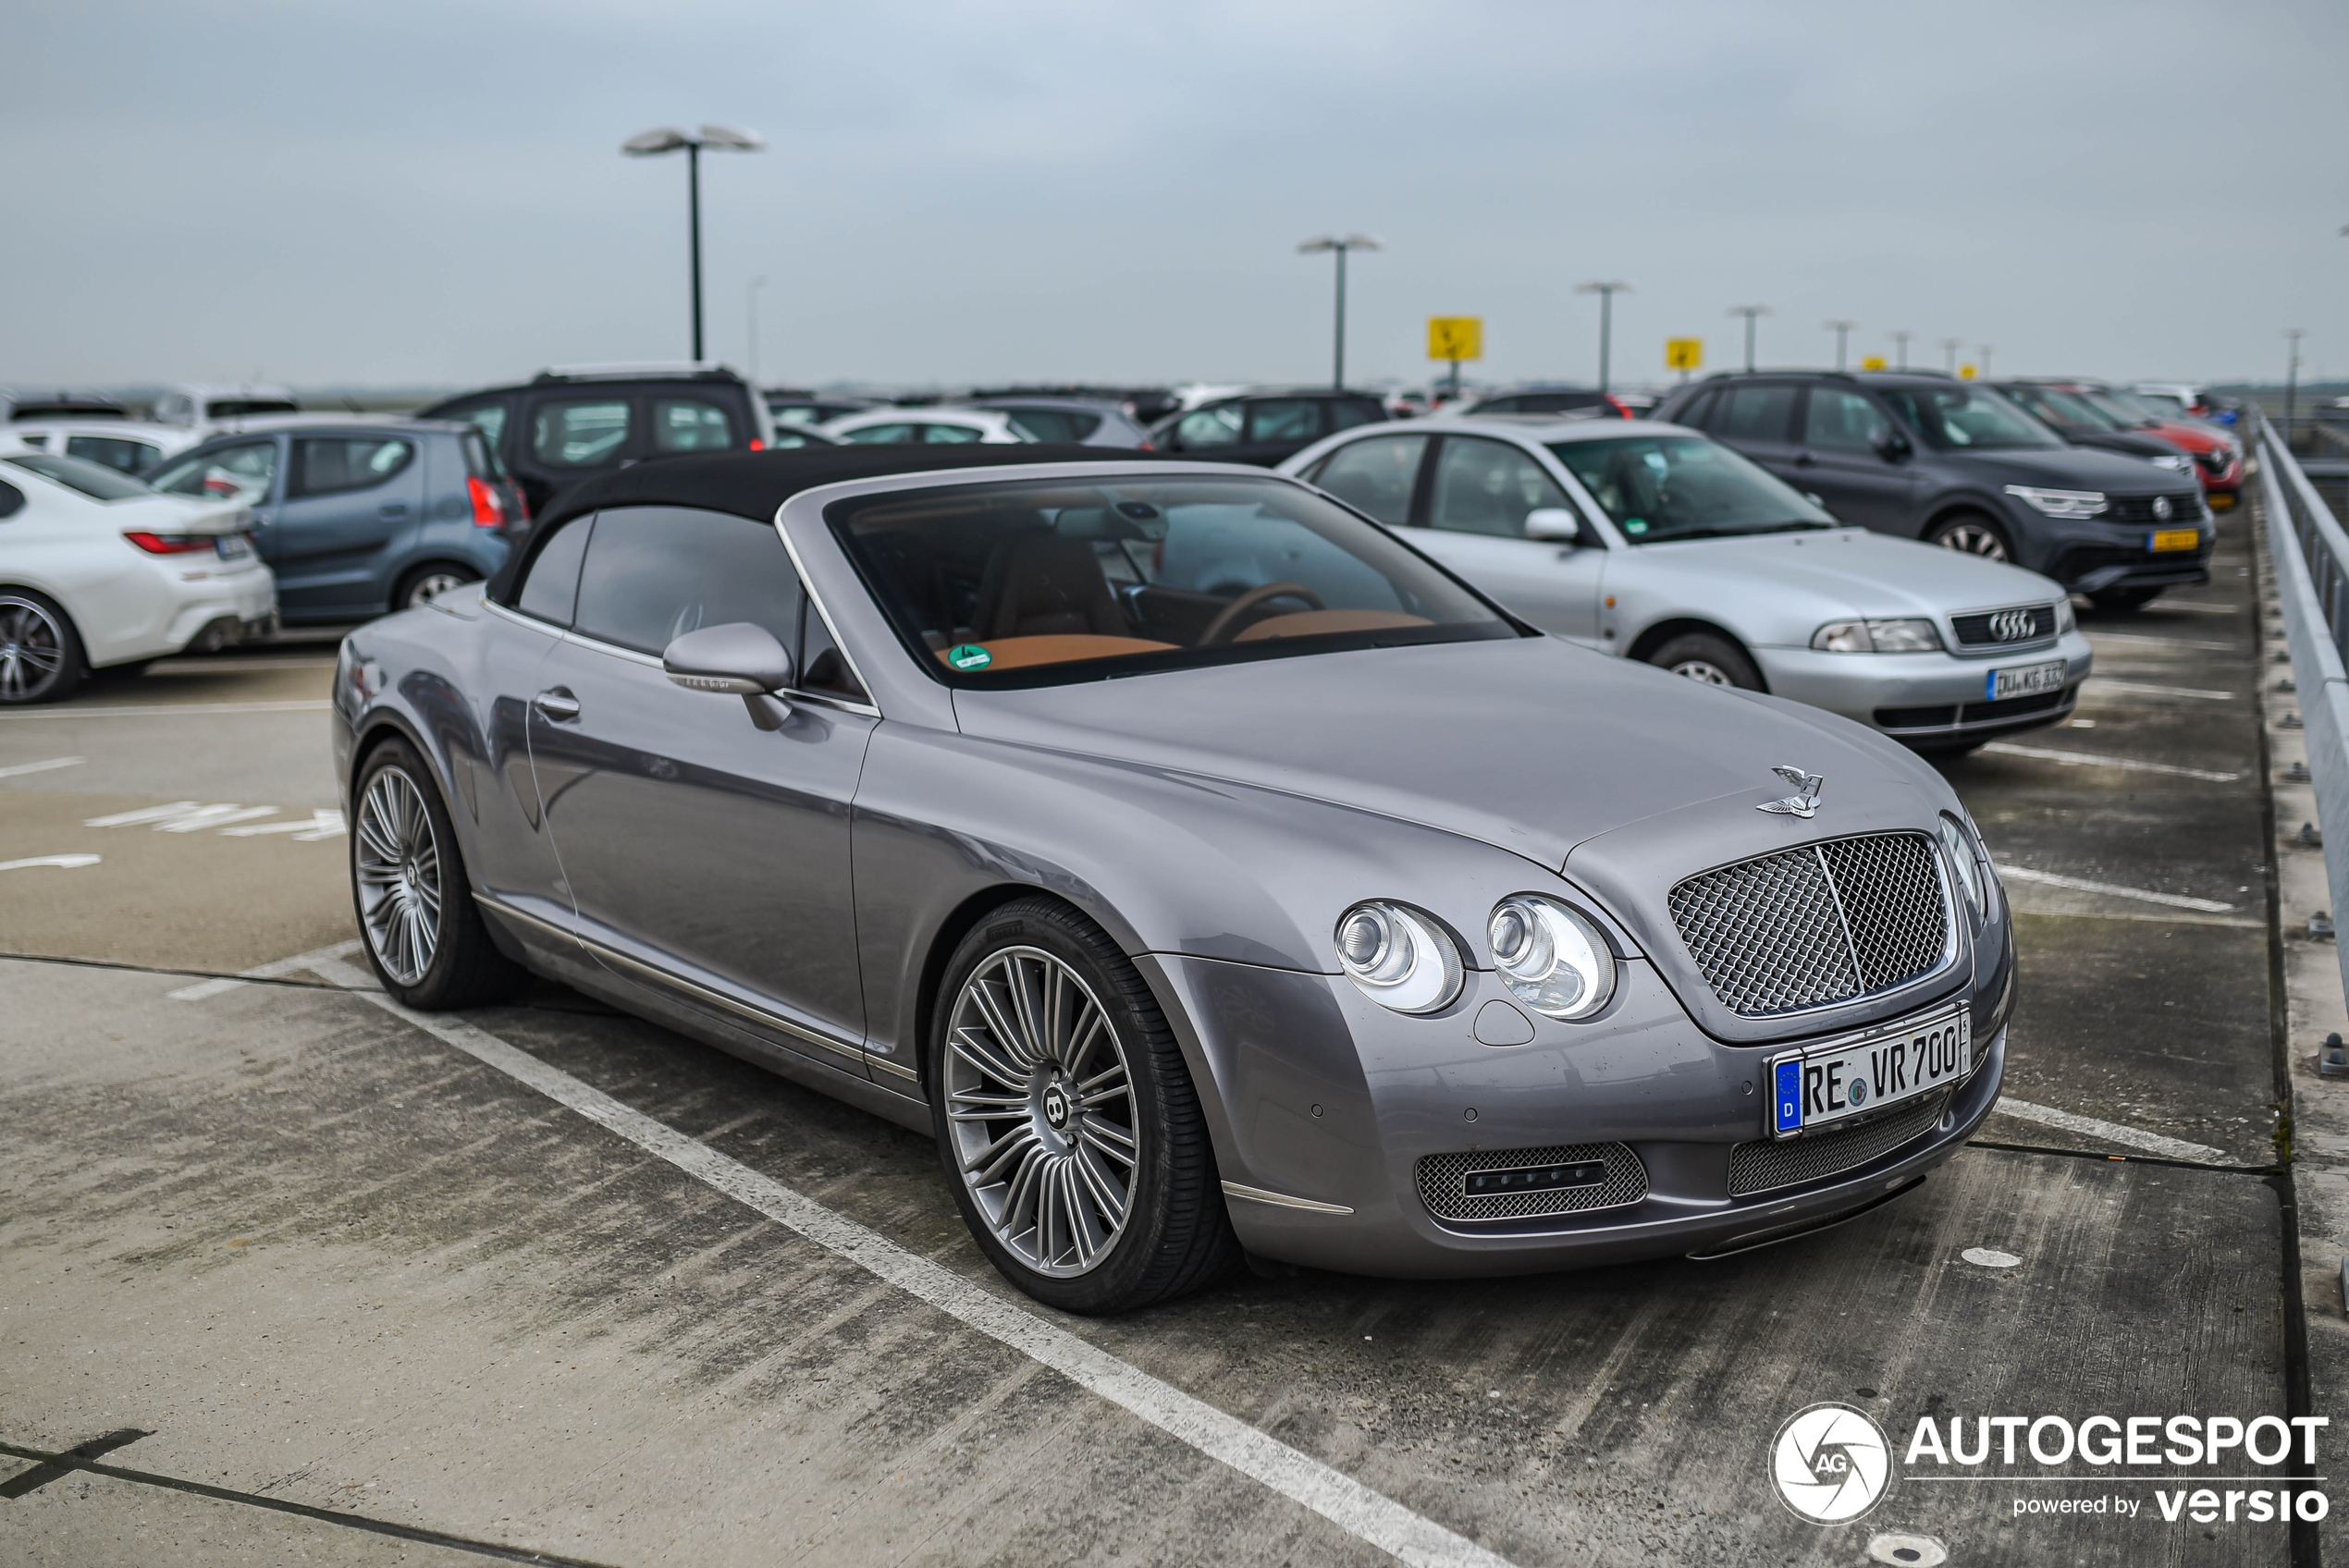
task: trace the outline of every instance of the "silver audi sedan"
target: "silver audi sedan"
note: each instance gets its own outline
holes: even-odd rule
[[[1666,423],[1501,415],[1458,417],[1361,428],[1326,439],[1280,465],[1385,524],[1541,629],[1599,651],[1647,662],[1709,683],[1772,692],[1841,714],[1925,751],[1949,754],[2069,717],[2093,661],[2062,588],[2023,569],[1846,525],[1754,463],[1699,433]]]
[[[1255,469],[1035,447],[708,455],[640,466],[570,491],[499,576],[353,631],[335,677],[335,747],[351,823],[352,890],[370,960],[391,997],[427,1011],[495,1000],[535,971],[934,1137],[946,1182],[985,1256],[1024,1292],[1075,1312],[1127,1310],[1199,1286],[1242,1255],[1373,1275],[1466,1277],[1742,1249],[1807,1232],[1893,1199],[1953,1153],[1997,1100],[2016,976],[2008,910],[1981,839],[1949,785],[1910,752],[1861,725],[1761,692],[1697,683],[1547,637],[1391,533],[1301,483]]]

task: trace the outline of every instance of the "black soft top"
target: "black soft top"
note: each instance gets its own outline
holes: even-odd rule
[[[930,447],[885,445],[814,447],[761,452],[733,451],[651,459],[572,486],[556,496],[534,527],[530,543],[510,556],[489,585],[489,597],[504,604],[534,545],[572,518],[612,507],[658,504],[726,512],[762,521],[771,521],[785,501],[801,492],[836,483],[949,470],[1074,461],[1182,460],[1179,457],[1094,446],[1022,443]]]

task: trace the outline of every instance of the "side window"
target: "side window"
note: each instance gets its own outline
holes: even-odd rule
[[[1730,388],[1724,397],[1722,412],[1705,426],[1711,433],[1727,440],[1784,441],[1788,439],[1792,410],[1794,387],[1782,385],[1744,385]]]
[[[363,490],[383,484],[407,468],[415,454],[415,445],[410,441],[372,436],[353,437],[301,436],[293,442],[293,464],[288,489],[289,499]]]
[[[189,456],[166,467],[151,481],[157,490],[212,500],[240,500],[252,505],[262,505],[270,498],[277,463],[277,443],[272,439],[213,448]]]
[[[675,637],[709,626],[746,621],[768,628],[787,650],[798,639],[801,594],[790,557],[771,524],[700,509],[649,506],[609,509],[598,513],[582,568],[573,626],[584,634],[658,656]]]
[[[1310,442],[1323,435],[1320,420],[1321,399],[1262,399],[1248,405],[1248,440],[1253,443]]]
[[[99,463],[128,474],[139,474],[159,456],[159,449],[146,443],[114,437],[68,435],[66,442],[67,455]]]
[[[1384,422],[1384,410],[1377,404],[1362,399],[1334,400],[1327,404],[1328,433],[1332,434],[1368,423]]]
[[[1811,389],[1803,428],[1803,443],[1808,446],[1839,450],[1870,451],[1869,431],[1874,427],[1887,423],[1864,397],[1851,392],[1815,386]]]
[[[1683,426],[1703,430],[1711,428],[1709,423],[1720,407],[1721,397],[1717,390],[1707,390],[1697,395],[1681,412],[1672,418],[1670,422]]]
[[[919,428],[904,422],[864,426],[841,433],[841,439],[851,444],[901,444],[917,441],[920,435]]]
[[[1437,459],[1429,521],[1434,528],[1462,533],[1521,538],[1526,513],[1541,508],[1572,508],[1562,490],[1529,454],[1501,441],[1455,436],[1445,441]]]
[[[803,634],[795,657],[798,689],[868,703],[869,696],[856,680],[813,603],[807,602],[803,611]]]
[[[732,420],[722,407],[701,399],[665,398],[652,400],[651,418],[654,451],[665,453],[731,449],[736,445]]]
[[[552,399],[540,402],[532,412],[529,450],[540,464],[553,468],[593,468],[616,459],[631,435],[632,411],[628,400],[621,398]]]
[[[509,411],[505,399],[492,398],[463,405],[446,410],[440,417],[470,423],[479,429],[493,447],[498,445],[507,423]]]
[[[1175,435],[1183,449],[1195,449],[1239,444],[1243,412],[1239,406],[1227,404],[1195,410],[1178,421]]]
[[[568,628],[572,622],[582,567],[595,521],[593,513],[564,524],[540,545],[528,569],[514,606],[519,612]]]
[[[984,432],[977,427],[941,423],[926,423],[920,427],[926,443],[936,445],[956,445],[977,443],[983,440]]]
[[[1362,439],[1339,448],[1322,466],[1313,482],[1322,489],[1384,524],[1398,525],[1408,523],[1411,498],[1428,439],[1422,435]]]
[[[25,497],[22,491],[14,485],[0,480],[0,520],[11,518],[23,508]]]

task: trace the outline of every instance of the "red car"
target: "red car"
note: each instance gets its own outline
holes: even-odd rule
[[[2116,390],[2102,383],[2080,380],[2044,380],[2035,384],[2075,394],[2130,428],[2142,430],[2181,448],[2190,455],[2212,511],[2230,510],[2235,504],[2244,477],[2242,450],[2229,435],[2208,423],[2171,410],[2166,412],[2158,402],[2136,394]]]

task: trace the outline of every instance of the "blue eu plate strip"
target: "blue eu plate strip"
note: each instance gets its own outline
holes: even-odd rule
[[[1801,1091],[1802,1070],[1800,1060],[1787,1060],[1777,1064],[1775,1092],[1775,1123],[1777,1131],[1789,1133],[1801,1127]]]
[[[1996,688],[1997,673],[1996,669],[1986,672],[1985,701],[1995,701],[1997,696]]]

